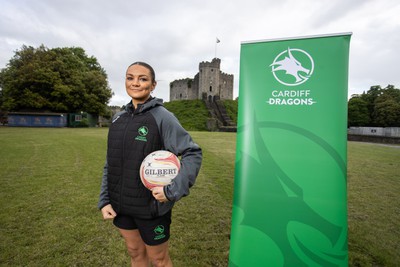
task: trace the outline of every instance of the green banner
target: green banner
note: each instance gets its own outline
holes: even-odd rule
[[[348,57],[351,33],[266,41],[242,43],[240,60],[239,107],[233,209],[229,266],[270,266],[274,267],[283,266],[347,266],[348,260],[347,235],[347,111]]]

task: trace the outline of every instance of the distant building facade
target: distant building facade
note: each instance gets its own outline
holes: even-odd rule
[[[395,137],[400,138],[400,127],[352,127],[348,128],[348,134],[359,135],[378,136]]]
[[[203,62],[199,63],[199,71],[193,79],[189,78],[176,80],[170,83],[170,101],[183,100],[189,100],[200,99],[207,100],[211,102],[218,99],[233,99],[233,87],[234,75],[223,73],[220,69],[221,59],[215,58],[210,62]]]

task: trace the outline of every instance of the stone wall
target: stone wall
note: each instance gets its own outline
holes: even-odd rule
[[[189,78],[185,78],[187,79],[182,79],[176,80],[170,83],[170,101],[177,100],[182,100],[197,99],[197,89],[193,87],[193,79]]]

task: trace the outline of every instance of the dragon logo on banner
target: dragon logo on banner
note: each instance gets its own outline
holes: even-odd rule
[[[301,84],[307,81],[311,76],[314,70],[314,62],[312,58],[308,53],[303,50],[294,48],[288,48],[288,49],[280,53],[274,60],[270,67],[272,67],[272,72],[276,80],[282,84],[288,86],[296,86]]]

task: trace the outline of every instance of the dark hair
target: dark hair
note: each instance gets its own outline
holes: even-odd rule
[[[137,62],[132,63],[128,68],[134,65],[138,65],[142,66],[146,68],[150,71],[151,77],[151,79],[153,83],[156,82],[155,72],[153,68],[148,64],[144,62],[137,61]]]

